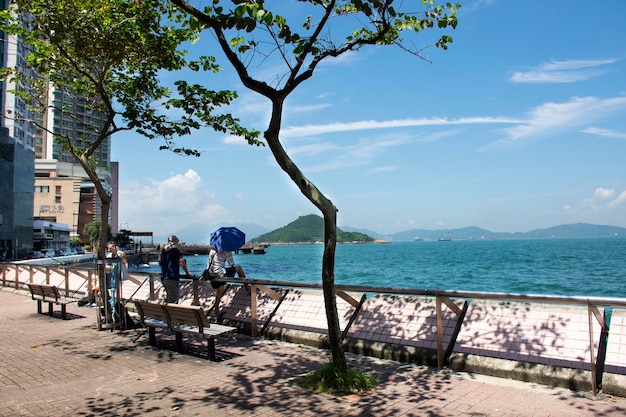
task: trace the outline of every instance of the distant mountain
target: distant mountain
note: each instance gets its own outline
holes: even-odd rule
[[[385,240],[389,240],[389,235],[384,235],[374,231],[367,229],[360,228],[355,228],[348,226],[340,226],[341,230],[345,231],[346,232],[356,232],[368,235],[376,239]]]
[[[392,241],[412,241],[417,238],[425,240],[436,240],[449,237],[454,240],[479,239],[493,239],[498,238],[496,233],[477,227],[472,226],[459,229],[441,229],[437,230],[415,229],[390,235]]]
[[[626,237],[626,228],[602,225],[595,225],[583,223],[576,223],[578,224],[562,225],[556,226],[545,229],[537,229],[523,234],[524,237],[531,238],[563,238],[608,237],[612,237],[617,236]]]
[[[545,238],[577,238],[608,237],[619,236],[626,237],[626,228],[579,223],[577,224],[563,225],[551,227],[546,229],[538,229],[524,233],[520,232],[511,233],[505,232],[494,232],[474,226],[457,229],[445,229],[435,230],[415,229],[390,235],[391,241],[412,241],[416,238],[427,240],[436,240],[447,237],[449,233],[452,240],[475,240],[498,239],[522,239]]]
[[[303,216],[285,226],[250,240],[251,243],[267,242],[282,243],[312,243],[324,241],[324,227],[323,218],[317,215],[312,214]],[[337,243],[356,242],[374,242],[374,238],[365,234],[357,232],[345,232],[338,228],[337,233]]]
[[[474,226],[456,229],[415,229],[386,235],[367,229],[342,226],[338,230],[338,242],[369,241],[377,239],[395,242],[408,241],[413,241],[417,238],[425,240],[436,240],[450,236],[452,240],[524,239],[559,238],[626,237],[626,228],[612,226],[578,223],[576,224],[561,225],[543,229],[538,229],[527,232],[494,232]],[[319,215],[312,215],[302,216],[295,221],[281,228],[273,230],[251,223],[206,225],[202,224],[194,224],[172,232],[187,244],[201,244],[208,243],[211,232],[222,226],[233,226],[237,227],[246,233],[246,240],[258,242],[316,242],[323,241],[323,219]],[[164,243],[168,239],[167,235],[154,237],[154,243]]]

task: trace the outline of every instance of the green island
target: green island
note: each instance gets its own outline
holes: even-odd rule
[[[311,214],[310,215],[302,216],[287,225],[264,234],[250,240],[248,243],[253,244],[257,243],[290,244],[309,244],[322,243],[324,240],[324,226],[322,216]],[[374,243],[376,239],[366,234],[358,232],[345,232],[338,228],[337,231],[337,243]]]

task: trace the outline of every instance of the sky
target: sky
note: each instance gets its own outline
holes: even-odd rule
[[[286,101],[281,136],[286,151],[304,173],[338,208],[338,225],[389,234],[416,229],[441,230],[475,226],[498,232],[524,232],[563,224],[586,223],[626,227],[626,31],[620,18],[626,14],[626,1],[614,0],[593,3],[583,0],[469,0],[462,3],[457,30],[444,32],[454,38],[447,52],[433,47],[422,49],[423,60],[392,46],[367,48],[321,65],[313,76],[297,88]],[[240,138],[230,137],[206,129],[176,143],[202,151],[201,157],[185,157],[159,150],[160,143],[133,133],[117,134],[112,140],[112,160],[120,162],[119,227],[137,231],[153,231],[157,239],[187,229],[183,242],[205,243],[215,225],[257,224],[272,231],[308,214],[320,214],[278,166],[268,147],[250,146]],[[212,49],[225,70],[218,75],[202,74],[190,80],[218,89],[235,89],[240,96],[229,110],[247,126],[265,131],[271,110],[269,101],[243,87],[222,56]],[[278,71],[272,65],[250,68],[269,82],[276,79]],[[196,45],[205,53],[211,51],[209,34]],[[435,31],[413,39],[430,46]],[[164,73],[163,82],[172,82],[177,75]]]

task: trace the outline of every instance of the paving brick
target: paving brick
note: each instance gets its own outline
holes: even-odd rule
[[[68,308],[71,320],[64,320],[36,314],[36,303],[24,292],[0,290],[0,348],[3,353],[0,363],[0,397],[0,416],[70,416],[83,415],[202,416],[209,415],[217,417],[248,415],[273,416],[413,416],[436,415],[440,417],[479,415],[492,417],[505,415],[530,416],[540,415],[595,416],[622,416],[626,414],[626,399],[607,396],[594,399],[567,390],[472,374],[437,371],[433,368],[348,354],[349,365],[368,370],[378,381],[377,389],[357,396],[336,397],[304,391],[294,386],[294,379],[317,368],[328,359],[328,351],[310,347],[235,334],[222,337],[216,343],[221,362],[211,362],[204,356],[201,341],[186,340],[189,354],[180,354],[171,350],[173,337],[158,336],[159,348],[149,347],[146,332],[141,329],[121,331],[97,331],[95,309],[72,304]],[[44,364],[51,364],[51,372],[40,372]]]

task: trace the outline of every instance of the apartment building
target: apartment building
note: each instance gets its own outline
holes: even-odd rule
[[[33,116],[28,110],[27,104],[13,93],[16,87],[13,83],[0,81],[0,259],[7,260],[23,258],[33,246],[33,203],[34,181],[34,125],[23,120]],[[26,70],[26,57],[29,51],[28,46],[15,37],[8,37],[5,33],[0,33],[0,66],[5,67],[18,67]],[[5,9],[8,5],[9,1],[1,1],[0,9]]]
[[[65,92],[52,90],[49,96],[54,106],[39,121],[46,129],[37,129],[35,136],[35,177],[34,218],[70,225],[70,238],[78,237],[85,244],[89,243],[89,237],[83,233],[84,226],[91,222],[100,220],[101,202],[93,183],[75,157],[53,138],[55,133],[71,139],[74,146],[81,147],[85,143],[96,139],[96,134],[93,130],[105,125],[105,115],[90,111],[81,99]],[[117,190],[111,187],[110,137],[107,137],[93,155],[98,176],[103,186],[109,195],[117,194]],[[41,243],[56,250],[62,242],[49,241]],[[72,113],[68,114],[60,111],[61,107],[72,109]],[[118,213],[116,208],[107,214],[111,223],[111,212]]]
[[[7,82],[1,82],[0,89],[0,259],[22,259],[33,247],[59,249],[67,244],[44,233],[33,237],[34,220],[42,220],[69,225],[71,237],[78,237],[86,244],[90,239],[81,232],[87,223],[100,220],[100,202],[94,185],[73,155],[64,149],[54,138],[54,134],[67,135],[77,145],[95,139],[94,126],[98,127],[104,124],[104,116],[90,111],[81,99],[60,90],[51,89],[48,98],[53,105],[45,114],[35,115],[29,112],[27,104],[12,92],[17,86]],[[0,63],[2,67],[17,68],[26,71],[26,58],[30,50],[19,38],[0,33],[0,41],[2,45]],[[110,138],[106,138],[94,156],[98,176],[105,189],[112,195],[118,192],[111,187],[110,156]],[[59,110],[62,106],[74,110],[71,115],[64,114]],[[0,1],[0,9],[6,9],[10,1]],[[115,196],[112,211],[117,214],[117,200]],[[37,128],[33,120],[37,120],[45,129]]]

